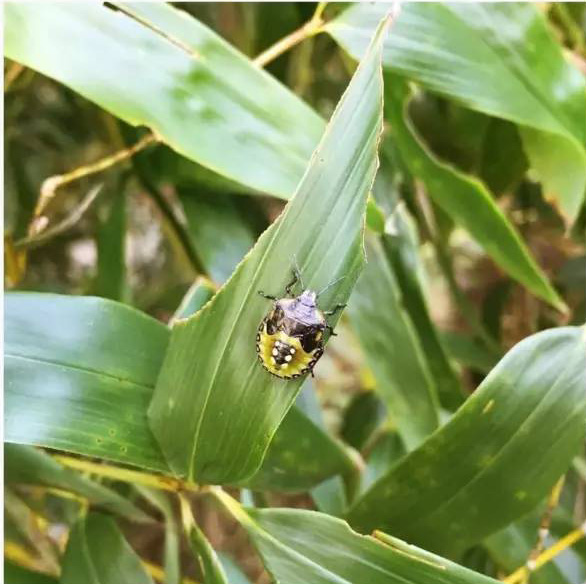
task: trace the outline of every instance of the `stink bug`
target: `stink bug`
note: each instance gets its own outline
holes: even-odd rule
[[[297,378],[309,372],[313,375],[313,368],[323,353],[324,342],[323,337],[325,331],[335,336],[333,329],[326,321],[326,316],[332,315],[346,306],[338,303],[331,311],[319,310],[317,303],[319,296],[331,286],[342,279],[335,280],[318,293],[305,288],[300,295],[296,296],[291,292],[297,281],[303,286],[299,270],[294,268],[293,280],[285,287],[285,297],[279,298],[258,291],[264,298],[274,301],[273,308],[261,322],[256,338],[256,349],[259,360],[264,368],[275,376],[286,379]]]

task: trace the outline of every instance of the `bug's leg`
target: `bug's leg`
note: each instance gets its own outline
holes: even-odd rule
[[[285,288],[285,294],[289,297],[292,293],[292,289],[295,284],[300,280],[299,274],[296,268],[295,268],[293,272],[293,279],[289,282]]]
[[[314,371],[313,373],[313,369],[314,368],[310,369],[311,377],[314,378],[315,378]]]
[[[293,286],[298,282],[300,283],[302,288],[304,288],[300,270],[297,261],[296,255],[293,255],[293,278],[291,282],[286,286],[285,291],[288,296],[291,295]]]
[[[334,328],[331,325],[327,324],[326,323],[325,328],[330,336],[337,336],[337,333],[334,332]]]
[[[266,299],[272,300],[274,301],[278,300],[277,297],[270,295],[264,293],[263,291],[259,290],[258,293],[261,296]]]
[[[340,310],[346,307],[348,305],[344,304],[337,304],[333,309],[328,311],[324,311],[324,313],[322,314],[329,316],[333,315]]]

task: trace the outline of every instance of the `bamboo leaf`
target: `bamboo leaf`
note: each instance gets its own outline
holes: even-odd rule
[[[296,404],[288,412],[273,439],[260,469],[242,485],[254,490],[263,490],[267,489],[285,492],[302,492],[339,473],[351,473],[355,470],[352,460],[342,446],[322,428],[308,417]]]
[[[123,302],[126,296],[126,250],[125,246],[126,230],[126,195],[125,190],[126,178],[124,177],[115,182],[115,191],[110,199],[101,209],[103,215],[100,220],[97,236],[97,273],[93,291],[95,295]]]
[[[586,152],[584,145],[586,134],[586,83],[581,73],[567,62],[540,11],[529,3],[408,3],[404,5],[393,31],[385,43],[384,66],[420,83],[431,90],[456,100],[473,109],[520,124],[525,147],[532,164],[542,180],[546,197],[553,201],[571,222],[575,219],[583,201],[586,187]],[[361,57],[378,20],[386,9],[384,3],[355,4],[325,27],[332,36],[355,57]]]
[[[91,503],[135,521],[152,521],[152,519],[123,496],[105,486],[88,479],[80,474],[64,467],[47,454],[40,450],[28,446],[12,444],[4,444],[4,475],[6,484],[12,485],[43,486],[60,489],[77,494],[88,499]]]
[[[120,4],[118,12],[101,3],[66,5],[39,2],[7,5],[5,49],[7,56],[66,85],[129,124],[148,126],[177,152],[247,186],[285,198],[292,194],[323,131],[324,123],[310,107],[205,26],[182,11],[163,3],[146,4],[138,3]]]
[[[108,584],[128,582],[135,584],[153,584],[153,580],[146,573],[139,558],[124,538],[113,519],[96,513],[92,513],[81,519],[75,524],[69,537],[62,568],[61,584],[78,584],[83,581],[92,584]]]
[[[533,509],[546,495],[577,453],[584,437],[586,362],[586,337],[582,328],[564,327],[541,332],[522,341],[505,356],[450,421],[417,449],[405,457],[371,487],[351,508],[348,517],[351,524],[361,532],[377,528],[388,529],[395,535],[428,549],[454,555]]]
[[[168,331],[164,325],[133,309],[105,299],[63,296],[51,294],[11,293],[5,297],[5,441],[54,448],[164,472],[169,470],[146,421],[146,412],[168,340]]]
[[[386,112],[392,127],[392,135],[401,154],[412,174],[423,181],[429,194],[439,206],[470,233],[486,251],[489,256],[511,276],[536,295],[561,310],[565,310],[565,305],[531,255],[517,232],[480,181],[460,172],[437,159],[425,148],[408,119],[406,109],[409,97],[407,86],[398,78],[388,78],[386,86]]]
[[[232,273],[237,265],[253,246],[255,239],[251,229],[244,221],[232,199],[226,195],[200,193],[196,194],[182,190],[179,195],[187,221],[187,229],[196,250],[213,281],[219,284],[224,283]]]
[[[184,497],[180,495],[181,512],[184,531],[188,539],[192,551],[199,561],[204,577],[203,584],[227,584],[226,574],[218,556],[208,540],[195,521],[192,514],[189,502]]]
[[[380,239],[385,257],[391,268],[401,292],[404,307],[415,329],[431,374],[436,386],[441,405],[446,409],[453,410],[462,403],[464,394],[458,377],[454,371],[429,312],[428,303],[424,294],[425,284],[425,275],[419,249],[420,245],[416,226],[398,197],[394,183],[395,176],[398,172],[398,168],[390,168],[389,157],[395,153],[389,150],[391,145],[388,141],[382,145],[384,155],[373,191],[377,200],[389,209],[389,217],[386,222],[385,232]]]
[[[102,299],[30,293],[9,293],[5,298],[5,442],[43,446],[131,465],[167,474],[171,472],[148,426],[146,412],[168,342],[169,332],[167,328],[142,313],[121,304]],[[267,453],[266,462],[250,481],[258,488],[280,490],[285,484],[284,475],[290,477],[296,467],[294,491],[309,488],[331,475],[351,470],[352,462],[338,443],[294,406],[277,431]],[[180,311],[183,317],[197,310],[212,291],[205,281],[197,283],[187,295]]]
[[[4,580],[5,584],[58,584],[58,581],[51,576],[27,570],[10,562],[5,560],[4,565]]]
[[[387,262],[380,242],[375,236],[367,237],[367,254],[368,262],[358,282],[349,306],[350,319],[364,350],[365,358],[373,372],[376,382],[376,388],[385,402],[389,413],[407,447],[412,450],[439,426],[437,393],[412,324],[402,304],[397,283],[391,268]]]
[[[149,413],[152,427],[174,472],[208,484],[242,481],[254,474],[260,465],[272,436],[294,400],[302,381],[273,379],[258,363],[255,352],[255,337],[258,326],[269,307],[257,294],[258,289],[280,294],[290,277],[293,255],[298,260],[306,287],[318,289],[342,275],[344,280],[321,301],[325,307],[347,300],[363,261],[361,243],[366,199],[374,177],[381,120],[382,81],[380,67],[381,31],[356,72],[331,121],[292,200],[278,220],[266,231],[226,284],[203,309],[189,319],[175,324]]]
[[[215,293],[216,289],[212,282],[206,278],[199,276],[194,282],[185,295],[170,321],[170,326],[179,319],[186,318],[195,313],[209,301]]]
[[[358,583],[389,584],[496,584],[495,580],[479,574],[384,534],[377,534],[377,538],[361,535],[351,530],[344,521],[317,512],[287,509],[273,509],[261,510],[251,509],[246,513],[237,509],[237,518],[247,530],[262,557],[266,567],[276,581],[282,584],[340,584]]]
[[[180,558],[181,548],[179,528],[172,503],[168,494],[160,490],[136,484],[134,487],[145,499],[160,511],[163,516],[165,524],[165,537],[163,557],[164,573],[164,584],[181,584],[181,571]]]

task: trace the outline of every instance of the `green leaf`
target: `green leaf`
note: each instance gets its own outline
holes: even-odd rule
[[[97,274],[94,286],[93,293],[98,296],[120,301],[124,300],[126,289],[125,241],[126,231],[126,194],[124,190],[125,178],[116,182],[116,189],[107,205],[102,206],[103,217],[101,217],[97,235]]]
[[[518,568],[524,565],[529,557],[538,537],[540,518],[539,514],[532,514],[509,526],[505,529],[493,534],[485,540],[484,544],[493,560],[508,573],[512,573]],[[532,574],[530,580],[532,584],[569,584],[570,580],[566,579],[558,566],[554,562],[550,562]]]
[[[212,297],[215,293],[216,289],[212,282],[206,278],[199,276],[194,282],[185,295],[170,321],[170,325],[174,324],[177,320],[186,318],[194,314],[206,304]]]
[[[60,584],[77,584],[84,582],[91,584],[108,584],[132,582],[134,584],[154,584],[152,579],[145,571],[139,558],[124,538],[113,519],[96,513],[90,513],[87,517],[80,519],[72,529],[63,561]]]
[[[152,427],[174,472],[205,483],[232,483],[244,480],[254,474],[260,465],[273,435],[294,400],[303,380],[285,381],[270,376],[258,363],[255,352],[255,336],[260,322],[271,306],[256,294],[259,289],[278,295],[290,278],[293,256],[298,260],[306,287],[317,290],[342,275],[346,278],[321,301],[321,306],[328,307],[347,299],[363,262],[361,245],[366,199],[375,174],[378,139],[381,127],[382,80],[380,66],[380,30],[376,41],[353,77],[293,198],[280,217],[262,236],[226,284],[203,309],[190,319],[175,324],[149,413]]]
[[[52,577],[48,575],[30,571],[4,559],[4,584],[58,584],[58,581]]]
[[[386,416],[386,409],[380,399],[373,391],[369,390],[354,394],[344,413],[340,433],[343,440],[357,450],[362,450],[367,444],[376,429],[383,421]]]
[[[340,517],[346,512],[347,506],[347,499],[345,486],[340,476],[336,475],[328,479],[311,489],[310,495],[315,504],[317,510],[332,516]]]
[[[406,114],[409,92],[406,85],[398,78],[388,77],[386,85],[386,103],[385,111],[391,126],[392,137],[411,173],[424,182],[427,191],[435,202],[459,224],[467,230],[485,250],[490,257],[510,275],[536,295],[561,310],[566,307],[532,257],[515,229],[495,203],[482,183],[471,176],[462,173],[435,158],[422,144]]]
[[[187,221],[187,230],[192,239],[193,245],[212,280],[219,284],[224,283],[232,273],[237,265],[254,244],[255,238],[249,225],[247,225],[231,197],[226,195],[201,193],[196,194],[185,190],[180,190],[179,195]]]
[[[380,242],[376,237],[367,237],[367,264],[359,280],[349,305],[349,314],[363,349],[365,358],[375,377],[377,390],[385,402],[388,411],[407,447],[413,449],[438,427],[439,423],[436,391],[415,332],[408,316],[403,308],[399,290],[392,269],[386,261]]]
[[[455,554],[508,524],[532,509],[544,498],[560,475],[565,471],[582,444],[584,432],[586,365],[585,336],[583,328],[565,327],[541,332],[522,341],[505,356],[450,421],[416,450],[406,456],[357,501],[348,514],[349,522],[362,532],[377,528],[392,530],[393,534],[428,549],[448,554]]]
[[[391,537],[379,534],[377,539],[370,536],[363,536],[351,530],[345,522],[320,513],[302,510],[278,509],[262,510],[250,509],[247,514],[241,511],[238,517],[242,525],[246,528],[273,578],[281,584],[336,584],[357,583],[382,584],[496,584],[495,580],[479,574]]]
[[[366,224],[369,229],[374,232],[379,234],[384,232],[384,228],[385,218],[382,210],[377,206],[376,202],[372,196],[369,197],[367,201],[366,216]]]
[[[470,336],[460,333],[449,331],[442,331],[441,338],[451,357],[463,366],[471,368],[483,373],[488,373],[496,363],[497,359],[491,351],[487,350],[486,346]]]
[[[133,486],[141,495],[160,511],[164,518],[165,523],[164,538],[164,580],[165,584],[181,584],[181,572],[180,557],[181,547],[179,529],[174,510],[170,500],[169,493],[156,489],[136,484]]]
[[[218,557],[222,564],[224,570],[226,574],[228,582],[231,584],[251,584],[250,581],[231,557],[221,552],[218,552]]]
[[[306,381],[293,406],[287,413],[272,440],[261,467],[251,478],[243,482],[240,486],[256,490],[270,490],[290,492],[305,491],[337,473],[355,473],[354,463],[343,446],[327,433],[321,417],[321,413],[313,385],[310,380]],[[196,312],[200,307],[197,301],[201,297],[203,282],[200,286],[196,283],[186,295],[178,311],[185,318]]]
[[[129,307],[104,299],[31,293],[10,293],[5,296],[5,441],[54,448],[165,472],[168,468],[146,421],[146,411],[168,341],[168,331],[164,325]]]
[[[483,151],[480,166],[479,174],[491,192],[498,196],[510,192],[514,192],[528,170],[528,162],[526,158],[518,128],[510,122],[499,119],[492,119],[487,129],[483,144]]]
[[[405,454],[405,448],[401,439],[397,432],[387,430],[378,434],[369,447],[366,459],[366,467],[363,472],[361,484],[361,490],[365,491],[380,478],[386,474]]]
[[[171,473],[149,429],[146,413],[170,334],[166,327],[141,313],[121,304],[102,299],[30,293],[8,293],[5,305],[5,441],[49,447],[136,466],[167,474]],[[268,449],[265,463],[251,480],[258,488],[279,490],[285,483],[283,474],[296,481],[293,489],[307,489],[333,474],[350,470],[352,463],[339,444],[295,405],[284,419]],[[180,311],[186,316],[198,309],[201,289],[198,284],[188,293]],[[204,280],[202,284],[204,292],[211,292]]]
[[[180,499],[183,528],[191,549],[193,553],[198,560],[204,577],[203,584],[228,584],[222,564],[211,544],[194,520],[189,501],[180,495]]]
[[[408,174],[393,142],[387,138],[381,145],[381,165],[374,186],[373,191],[376,201],[386,209],[388,216],[381,242],[384,253],[400,288],[403,305],[415,329],[431,374],[436,386],[441,405],[448,410],[454,410],[463,400],[463,391],[460,381],[451,364],[430,314],[424,291],[427,285],[425,272],[420,255],[420,242],[415,222],[408,213],[399,195],[399,187],[404,182],[403,175]]]
[[[423,291],[423,284],[421,276],[422,268],[418,252],[418,245],[415,228],[403,205],[398,205],[387,224],[387,232],[381,238],[382,248],[399,286],[403,303],[415,330],[429,369],[436,386],[440,402],[445,408],[452,410],[462,403],[464,395],[461,384],[450,363],[445,349],[429,312],[428,303]]]
[[[64,467],[50,456],[42,451],[28,446],[12,444],[4,444],[4,475],[6,484],[13,485],[43,486],[60,489],[80,495],[88,499],[91,503],[135,521],[152,521],[152,519],[123,496],[105,486],[88,479],[80,474]]]
[[[267,489],[285,492],[298,492],[305,491],[326,479],[340,473],[351,473],[354,469],[353,462],[341,444],[332,437],[318,424],[313,421],[295,404],[288,412],[273,439],[259,471],[250,479],[244,481],[243,485],[254,490],[262,490]],[[305,391],[312,391],[308,386]]]
[[[416,81],[433,91],[454,99],[473,109],[520,124],[524,144],[532,164],[542,181],[547,199],[553,199],[568,219],[574,220],[583,201],[586,185],[586,152],[584,148],[586,133],[586,84],[580,72],[567,62],[539,10],[530,3],[408,3],[404,5],[391,34],[385,43],[384,58],[385,66],[400,74]],[[325,27],[354,57],[362,56],[369,37],[386,8],[385,4],[355,4]]]
[[[5,49],[7,56],[64,84],[131,125],[149,127],[177,152],[247,186],[285,198],[292,194],[323,131],[324,123],[310,107],[209,29],[183,11],[162,3],[149,4],[133,3],[119,6],[120,12],[101,4],[52,5],[40,3],[7,5]]]

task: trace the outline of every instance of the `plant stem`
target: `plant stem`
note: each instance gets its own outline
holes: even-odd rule
[[[264,51],[253,60],[253,63],[262,68],[272,61],[304,40],[321,32],[323,23],[322,15],[327,3],[325,2],[319,2],[311,19],[299,28],[281,39],[276,43]]]
[[[172,230],[175,234],[179,243],[195,272],[204,276],[210,277],[202,261],[193,245],[190,237],[185,228],[170,205],[167,200],[158,189],[142,171],[139,164],[132,162],[137,177],[140,183],[150,196],[158,208],[161,213],[168,222]]]
[[[564,483],[565,475],[556,482],[549,496],[546,508],[541,518],[539,526],[537,540],[534,547],[531,551],[525,564],[526,572],[521,584],[528,584],[531,574],[535,571],[537,559],[543,551],[545,545],[545,541],[549,532],[553,511],[557,507]]]
[[[45,229],[39,233],[22,238],[14,243],[14,249],[22,249],[33,248],[43,244],[55,237],[65,232],[72,227],[79,221],[95,200],[101,191],[102,183],[92,188],[89,192],[67,217],[58,223],[49,228]]]
[[[4,91],[7,92],[10,87],[23,72],[25,69],[24,65],[21,64],[14,61],[8,69],[4,79]]]
[[[541,553],[535,560],[535,566],[533,571],[537,571],[538,569],[552,560],[558,555],[585,537],[586,533],[586,522],[579,527],[575,529],[560,539],[554,544]],[[522,566],[503,580],[503,584],[520,584],[526,576],[528,571],[526,566]]]
[[[157,581],[165,584],[165,574],[163,569],[159,566],[145,560],[141,560],[144,567],[151,576]],[[201,584],[201,583],[189,578],[182,578],[181,584]]]
[[[101,172],[122,161],[127,159],[148,146],[159,141],[159,138],[153,133],[149,133],[132,146],[121,150],[113,154],[99,160],[93,163],[81,166],[63,175],[55,175],[45,179],[41,187],[41,193],[33,214],[33,218],[29,230],[29,235],[34,235],[37,230],[38,221],[41,217],[49,202],[55,197],[57,189],[65,185],[87,176]]]
[[[52,568],[47,568],[43,563],[41,559],[34,556],[23,546],[17,543],[10,541],[4,541],[4,554],[5,558],[22,567],[32,572],[44,574],[50,576],[59,576],[59,571]]]
[[[127,469],[107,464],[98,463],[82,459],[64,455],[53,455],[54,459],[65,466],[84,472],[95,474],[117,480],[128,482],[135,482],[143,485],[173,492],[186,491],[195,492],[199,492],[200,488],[195,483],[187,482],[171,477]]]
[[[227,583],[226,577],[223,569],[215,552],[210,543],[197,524],[194,519],[189,501],[183,496],[179,494],[181,513],[183,528],[192,550],[195,556],[199,559],[205,582],[223,583]]]

